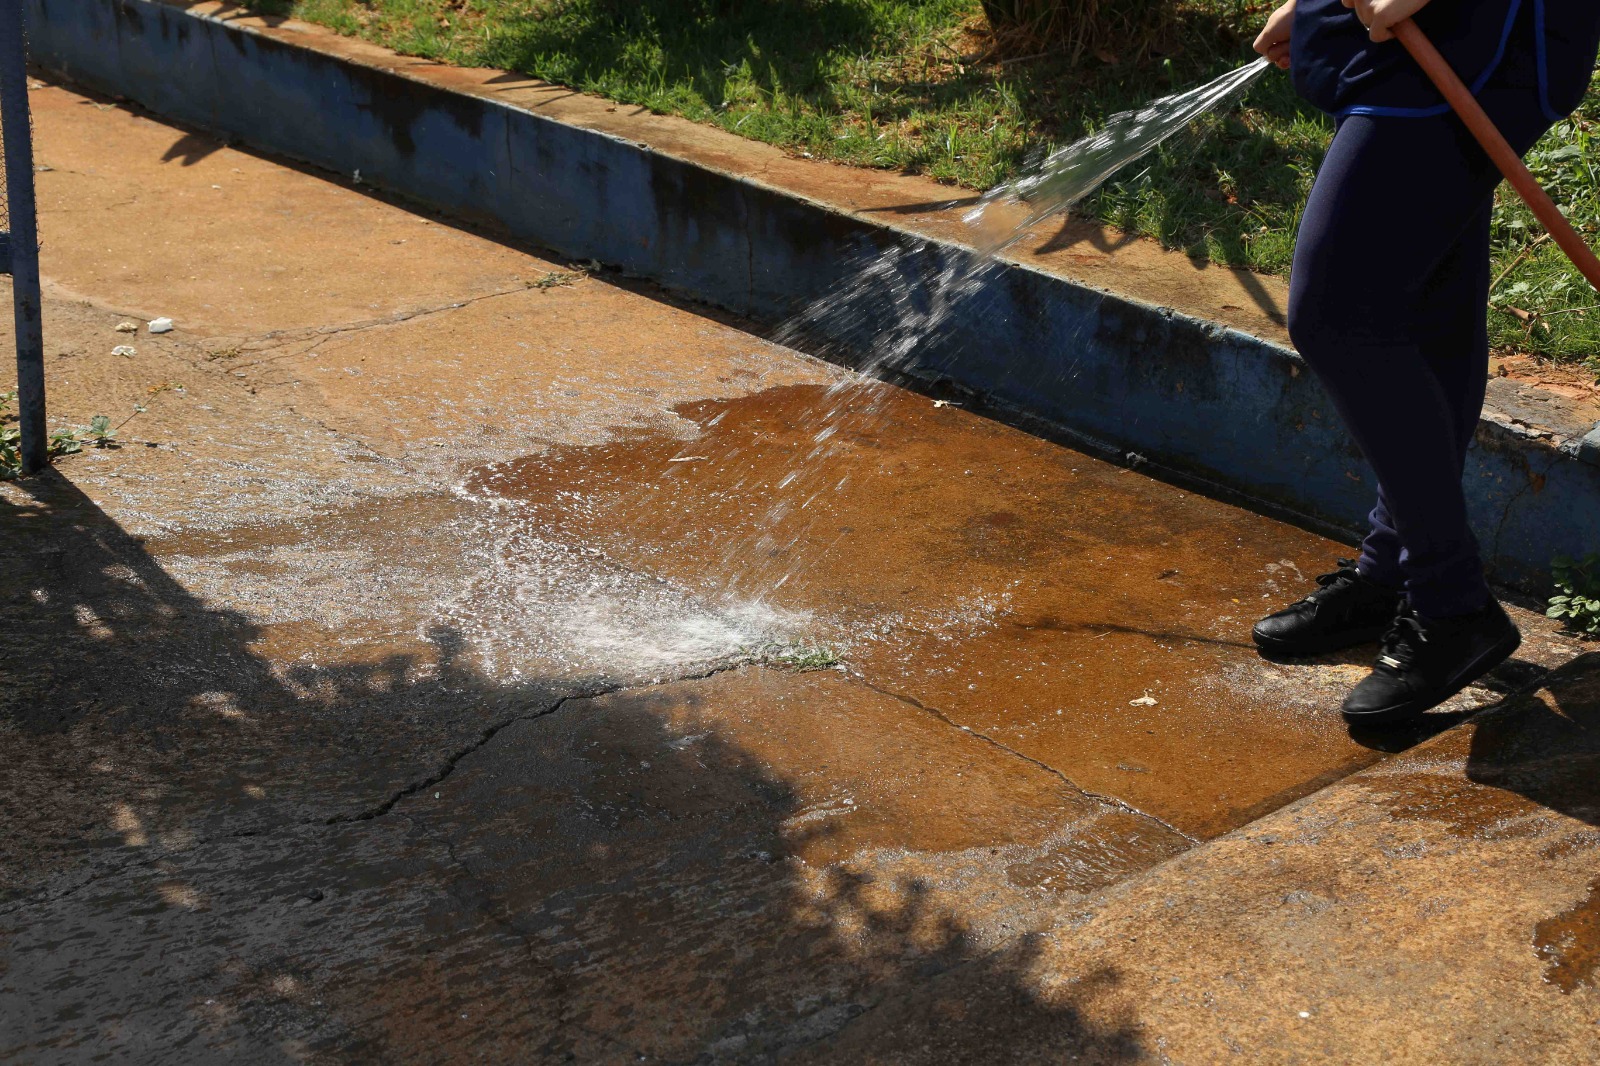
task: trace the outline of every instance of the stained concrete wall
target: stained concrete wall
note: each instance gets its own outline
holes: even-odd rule
[[[928,278],[971,252],[874,219],[842,212],[733,173],[684,160],[638,143],[262,34],[218,15],[148,0],[26,0],[34,61],[85,86],[130,99],[165,116],[394,190],[573,257],[598,260],[757,319],[776,322],[832,287],[857,257],[896,249]],[[1171,469],[1345,528],[1358,528],[1373,496],[1370,475],[1295,353],[1250,335],[1013,264],[921,347],[908,371],[914,376],[939,378],[1109,450],[1135,452]],[[1489,415],[1466,474],[1472,512],[1497,579],[1541,592],[1550,558],[1596,547],[1600,516],[1600,468],[1581,442],[1528,431]],[[821,321],[821,340],[861,351],[870,345],[860,323],[882,322],[895,312],[886,289],[882,307],[839,323]]]

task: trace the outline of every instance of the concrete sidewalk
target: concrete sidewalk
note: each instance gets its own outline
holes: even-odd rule
[[[127,417],[123,447],[65,459],[51,476],[0,487],[5,603],[0,719],[12,767],[0,815],[0,1055],[26,1061],[132,1060],[1057,1062],[1062,1061],[1588,1061],[1599,1032],[1600,685],[1593,659],[1532,614],[1519,660],[1405,736],[1349,737],[1333,710],[1361,657],[1271,665],[1248,647],[1248,622],[1301,589],[1342,547],[813,360],[616,279],[587,273],[58,87],[35,90],[52,408],[61,421]],[[1426,741],[1552,668],[1545,688]],[[118,322],[171,315],[174,334],[117,333]]]

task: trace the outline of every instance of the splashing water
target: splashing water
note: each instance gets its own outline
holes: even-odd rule
[[[804,619],[800,577],[824,565],[840,540],[831,501],[844,501],[851,476],[892,476],[850,460],[858,441],[884,430],[893,379],[908,377],[938,383],[955,363],[989,356],[986,324],[1010,305],[997,297],[998,256],[1050,216],[1064,211],[1112,176],[1199,118],[1239,95],[1270,65],[1261,59],[1204,85],[1111,117],[1101,130],[1049,154],[1037,166],[989,191],[966,216],[973,247],[928,242],[868,248],[834,288],[786,322],[773,336],[778,343],[852,366],[792,421],[808,430],[811,445],[774,469],[729,446],[714,464],[734,481],[721,489],[761,503],[743,529],[730,532],[714,580],[700,587],[716,600],[684,599],[684,588],[641,585],[632,574],[610,571],[575,590],[581,568],[567,565],[560,546],[523,544],[498,556],[511,569],[496,586],[519,588],[512,633],[551,629],[551,646],[577,643],[597,661],[621,656],[642,666],[710,658],[756,639],[779,640]],[[633,526],[628,513],[647,514],[663,506],[653,486],[639,486],[611,521],[622,537]],[[1064,383],[1076,374],[1068,344],[1047,371]],[[992,209],[1010,200],[1026,204],[1025,217]],[[976,622],[952,616],[950,623],[965,630]],[[711,434],[721,415],[704,422],[702,432]]]
[[[473,555],[472,580],[439,606],[438,618],[462,633],[476,650],[479,668],[495,677],[549,676],[556,669],[576,675],[666,675],[775,647],[780,651],[810,627],[804,613],[775,610],[759,602],[709,601],[681,584],[616,563],[593,545],[567,543],[544,536],[519,504],[457,488],[460,497],[473,504],[462,524],[462,550]]]

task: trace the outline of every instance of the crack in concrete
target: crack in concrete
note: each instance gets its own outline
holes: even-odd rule
[[[1531,464],[1527,464],[1525,483],[1506,502],[1500,514],[1491,543],[1488,555],[1491,560],[1497,558],[1500,553],[1500,544],[1505,527],[1516,507],[1523,497],[1536,490],[1536,486],[1542,484],[1560,460],[1560,452],[1554,452],[1543,470],[1536,474],[1531,468]]]
[[[475,740],[446,757],[445,761],[427,776],[403,786],[375,805],[355,814],[342,814],[330,816],[319,823],[303,823],[330,826],[374,820],[390,813],[397,804],[406,798],[442,782],[451,775],[463,759],[481,749],[506,728],[518,722],[535,720],[553,714],[572,699],[592,698],[597,695],[605,694],[607,690],[563,697],[547,708],[536,712],[516,714],[492,723],[481,730]]]
[[[1183,831],[1160,817],[1141,810],[1115,796],[1094,791],[1079,784],[1062,771],[1038,759],[1016,750],[984,732],[957,723],[945,713],[910,696],[881,687],[863,679],[861,683],[866,687],[881,694],[905,703],[935,717],[946,725],[976,737],[1011,756],[1031,764],[1055,776],[1076,792],[1113,808],[1151,822],[1195,845],[1203,843],[1201,839]]]
[[[619,683],[584,689],[558,699],[543,710],[516,714],[495,722],[481,730],[474,741],[448,756],[444,762],[427,776],[404,785],[380,802],[357,813],[285,822],[275,825],[245,827],[191,840],[183,850],[187,852],[212,843],[254,837],[268,837],[309,827],[328,827],[374,820],[390,813],[402,800],[446,779],[464,758],[483,747],[499,733],[516,722],[536,720],[550,716],[570,702],[682,682],[701,680],[756,664],[755,660],[741,657],[717,662],[698,672],[664,677],[660,680],[639,684]],[[49,905],[68,898],[99,881],[180,856],[178,852],[162,851],[109,865],[61,890],[41,889],[0,907],[0,919],[28,909]]]
[[[705,680],[718,674],[744,668],[752,663],[751,659],[742,656],[735,659],[719,661],[696,673],[673,675],[654,682],[630,685],[623,683],[601,686],[562,697],[546,709],[537,712],[516,714],[499,720],[482,729],[473,741],[452,754],[429,775],[403,786],[379,803],[356,814],[334,815],[316,824],[328,826],[373,820],[389,813],[405,798],[441,783],[451,775],[462,760],[486,746],[496,735],[517,722],[537,720],[554,714],[570,702],[635,690],[644,690],[681,682]]]
[[[483,301],[516,294],[531,289],[536,282],[522,281],[516,285],[446,303],[415,308],[376,318],[337,325],[291,328],[244,336],[244,345],[256,345],[251,351],[277,352],[281,347],[303,340],[313,345],[328,338],[401,324],[418,319],[464,308]],[[229,366],[236,370],[268,365],[280,359],[304,353],[287,352],[247,362],[231,362]]]

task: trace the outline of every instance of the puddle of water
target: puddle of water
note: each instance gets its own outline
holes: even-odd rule
[[[829,398],[823,386],[798,386],[676,408],[701,434],[688,442],[665,433],[552,451],[482,468],[472,474],[464,491],[518,503],[515,520],[538,535],[507,547],[530,555],[574,544],[628,573],[656,575],[713,608],[757,605],[778,613],[775,629],[791,640],[790,619],[801,619],[806,639],[835,645],[854,671],[1066,772],[1086,787],[1123,796],[1139,807],[1186,811],[1184,829],[1211,832],[1233,826],[1234,814],[1370,753],[1326,727],[1331,698],[1317,685],[1294,691],[1290,678],[1269,693],[1225,681],[1257,661],[1243,622],[1264,601],[1260,559],[1290,559],[1303,568],[1329,547],[1314,536],[1264,523],[1249,513],[1182,492],[897,389],[883,388],[871,424],[851,424],[829,438],[829,490],[773,515],[770,496],[816,444],[811,412]],[[1140,774],[1118,768],[1129,760],[1152,771]]]
[[[926,399],[882,386],[874,421],[834,433],[827,466],[830,491],[774,508],[770,499],[796,484],[796,463],[810,455],[816,431],[810,415],[831,390],[798,385],[739,399],[683,405],[678,412],[703,429],[694,442],[652,435],[581,448],[566,448],[482,468],[470,476],[462,491],[504,500],[540,539],[525,541],[525,551],[569,551],[668,579],[718,603],[763,604],[775,609],[805,611],[824,603],[840,609],[833,621],[889,619],[930,631],[988,632],[1019,607],[1011,592],[1060,563],[1098,553],[1152,577],[1143,599],[1182,600],[1182,582],[1155,580],[1171,566],[1156,558],[1210,523],[1188,510],[1216,508],[1155,491],[1111,468],[951,411],[930,410]],[[1035,609],[1024,618],[1045,628],[1088,626],[1129,595],[1109,576],[1078,589],[1078,611]],[[996,463],[1024,467],[998,473]]]
[[[1536,954],[1546,963],[1544,979],[1570,995],[1581,986],[1595,986],[1600,969],[1600,877],[1590,883],[1586,898],[1562,913],[1538,923],[1535,928],[1534,943]]]

